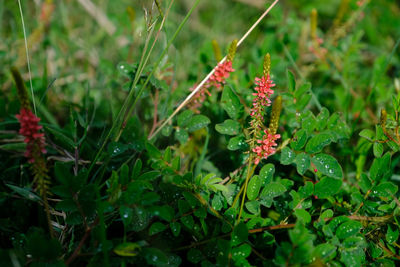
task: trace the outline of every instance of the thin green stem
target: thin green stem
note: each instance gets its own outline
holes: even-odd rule
[[[134,89],[140,78],[145,66],[146,66],[148,60],[160,33],[163,27],[165,21],[168,15],[168,12],[174,0],[172,0],[168,9],[168,10],[161,23],[156,36],[149,52],[147,52],[149,43],[155,27],[151,27],[148,35],[146,39],[142,55],[139,64],[138,69],[136,73],[134,78],[129,87],[130,91],[119,112],[104,140],[102,144],[95,157],[95,159],[92,163],[89,169],[89,174],[93,168],[98,160],[108,141],[116,129],[121,127],[123,115],[127,114],[126,112],[128,105],[133,97],[134,93]],[[156,21],[152,24],[155,25]]]
[[[21,18],[23,32],[24,38],[25,48],[27,63],[28,70],[30,83],[30,87],[32,99],[34,110],[35,115],[37,115],[36,107],[36,103],[33,89],[32,80],[31,70],[30,65],[30,61],[28,45],[26,31],[23,14],[21,3],[21,2],[22,1],[18,0],[19,9]]]
[[[135,107],[137,102],[147,85],[159,65],[175,39],[180,32],[183,27],[197,6],[199,4],[200,0],[196,0],[192,7],[187,14],[167,44],[167,45],[163,51],[154,65],[152,70],[150,74],[148,75],[146,80],[140,89],[135,98],[133,103],[129,108],[121,128],[116,138],[116,140],[118,140],[124,129],[124,124],[125,126],[127,120]]]
[[[249,158],[249,162],[246,179],[245,182],[244,187],[241,204],[239,213],[236,224],[238,224],[240,221],[243,210],[245,200],[246,196],[247,189],[248,183],[256,167],[256,165],[253,165],[253,155],[251,154]]]

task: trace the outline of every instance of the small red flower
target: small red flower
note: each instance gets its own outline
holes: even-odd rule
[[[32,164],[35,160],[35,159],[39,157],[46,152],[45,145],[45,139],[44,134],[39,132],[42,128],[42,126],[38,124],[40,120],[36,115],[32,113],[32,111],[28,109],[23,108],[20,110],[20,114],[17,114],[16,117],[19,121],[21,126],[19,132],[19,133],[25,137],[24,142],[28,145],[26,150],[25,155],[29,160]]]
[[[253,106],[251,110],[250,114],[252,118],[251,124],[255,129],[261,130],[257,122],[263,121],[264,112],[263,111],[265,106],[270,106],[271,102],[270,97],[275,92],[271,88],[275,86],[275,85],[271,79],[269,74],[267,74],[266,77],[264,76],[261,78],[255,78],[255,83],[256,85],[255,90],[256,92],[252,94],[256,97],[253,100]]]
[[[211,94],[207,88],[206,87],[202,87],[193,97],[192,101],[189,104],[189,108],[196,113],[200,113],[200,109],[207,96],[211,96]],[[190,91],[194,91],[194,90],[197,86],[198,85],[194,85],[191,89],[190,87]]]
[[[271,134],[267,131],[269,130],[264,130],[264,134],[261,140],[256,140],[259,145],[254,148],[253,151],[257,156],[254,163],[257,165],[260,161],[262,158],[266,159],[271,155],[272,155],[276,152],[276,148],[277,144],[275,141],[279,139],[281,135],[277,134]]]
[[[219,89],[224,84],[226,79],[231,75],[229,74],[235,70],[232,67],[232,61],[226,61],[217,65],[215,72],[211,75],[211,76],[207,82],[206,86],[205,87],[207,88],[213,86],[214,86]]]
[[[255,82],[257,86],[255,87],[256,93],[252,94],[257,97],[261,102],[263,106],[271,106],[271,101],[270,99],[271,95],[275,92],[271,88],[275,86],[275,85],[271,79],[270,80],[270,75],[266,75],[268,76],[260,78],[255,77]]]

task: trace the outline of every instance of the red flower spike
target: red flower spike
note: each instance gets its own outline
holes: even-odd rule
[[[33,114],[31,110],[24,108],[20,109],[20,114],[17,114],[16,117],[19,121],[21,126],[19,132],[19,133],[25,137],[24,141],[27,145],[26,151],[24,155],[28,158],[30,163],[33,163],[42,154],[46,153],[45,145],[45,139],[44,134],[39,132],[42,128],[42,126],[38,124],[40,120],[37,116]]]
[[[273,155],[276,151],[277,142],[274,142],[280,138],[280,134],[271,134],[267,131],[269,130],[264,130],[264,134],[261,140],[256,140],[259,145],[254,148],[253,151],[257,155],[254,163],[257,165],[260,161],[262,158],[266,159],[271,155]]]
[[[204,86],[207,88],[214,86],[219,89],[221,88],[224,83],[225,85],[225,80],[231,75],[229,74],[235,70],[232,67],[232,61],[226,61],[222,63],[221,63],[216,67],[215,71],[211,76],[207,82],[208,83]]]

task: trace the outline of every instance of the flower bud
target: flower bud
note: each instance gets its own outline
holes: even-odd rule
[[[279,124],[280,112],[281,114],[282,106],[282,98],[280,95],[276,97],[276,98],[272,105],[272,109],[269,127],[269,132],[272,134],[276,134]]]

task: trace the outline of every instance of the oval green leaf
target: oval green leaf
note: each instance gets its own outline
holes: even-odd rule
[[[259,176],[255,175],[250,180],[247,189],[247,197],[249,200],[253,200],[257,198],[262,184],[261,179],[260,180]]]
[[[335,158],[331,156],[326,154],[321,153],[316,155],[311,159],[313,164],[315,165],[318,171],[329,177],[338,178],[342,178],[343,176],[343,172],[341,167],[338,162]]]

